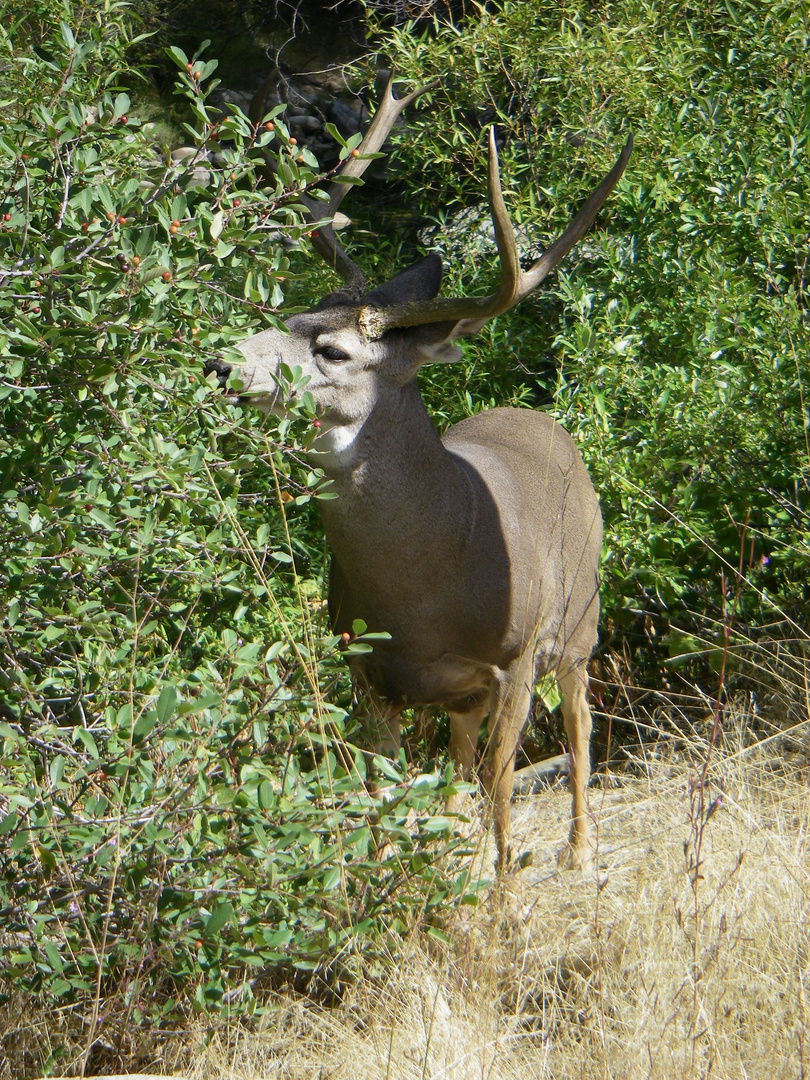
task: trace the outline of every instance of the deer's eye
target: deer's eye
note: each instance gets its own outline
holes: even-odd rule
[[[321,356],[326,359],[333,362],[343,362],[350,359],[349,355],[337,347],[323,345],[316,348],[316,354]]]

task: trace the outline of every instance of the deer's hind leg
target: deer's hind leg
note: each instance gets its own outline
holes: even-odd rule
[[[569,746],[570,768],[570,783],[572,794],[572,818],[568,845],[560,854],[560,864],[567,868],[588,871],[592,867],[594,848],[588,810],[586,791],[590,777],[590,753],[589,746],[592,727],[592,720],[588,700],[588,676],[586,662],[581,662],[568,667],[563,667],[557,676],[562,699],[561,705]]]

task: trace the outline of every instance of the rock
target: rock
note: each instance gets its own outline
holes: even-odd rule
[[[181,147],[171,151],[171,159],[173,163],[178,164],[195,157],[199,155],[200,160],[204,160],[208,157],[205,151],[201,151],[195,147],[187,147]]]
[[[191,176],[186,185],[186,189],[197,188],[205,188],[211,183],[211,172],[207,169],[203,167],[194,167],[191,171]]]
[[[253,94],[234,90],[228,88],[220,87],[211,92],[208,98],[208,104],[218,110],[225,116],[229,116],[241,111],[245,116],[249,116]]]
[[[300,114],[287,116],[287,123],[291,126],[298,126],[305,134],[310,135],[318,133],[322,128],[322,123],[317,117],[310,115]]]
[[[547,786],[551,785],[560,777],[569,775],[569,758],[567,754],[562,754],[533,764],[525,768],[515,771],[513,782],[513,795],[525,795],[532,794]]]
[[[327,106],[325,112],[327,119],[334,124],[344,137],[349,137],[361,130],[360,109],[359,104],[357,111],[350,106],[338,100],[333,100]]]

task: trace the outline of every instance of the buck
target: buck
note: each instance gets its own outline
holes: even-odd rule
[[[489,136],[488,194],[501,268],[499,288],[489,297],[439,298],[442,264],[438,255],[430,254],[369,291],[364,275],[340,245],[330,224],[349,185],[335,181],[326,204],[310,203],[311,221],[321,220],[312,244],[343,279],[344,288],[286,321],[286,332],[270,328],[242,342],[241,400],[265,411],[284,412],[279,363],[300,367],[318,409],[321,426],[312,457],[331,481],[335,498],[321,503],[321,515],[332,555],[327,601],[335,633],[350,633],[355,619],[391,638],[375,642],[372,652],[350,658],[353,681],[364,693],[384,751],[399,752],[399,715],[407,705],[439,705],[450,715],[450,753],[461,778],[472,777],[480,726],[488,716],[488,740],[479,774],[491,801],[499,869],[510,862],[510,803],[517,746],[538,677],[552,671],[558,680],[569,747],[573,819],[562,863],[586,870],[593,852],[586,794],[590,773],[587,663],[597,637],[598,574],[602,529],[598,500],[577,448],[565,430],[545,414],[528,409],[494,408],[459,422],[440,438],[423,405],[416,379],[421,366],[458,360],[457,339],[476,333],[487,320],[506,311],[532,292],[585,232],[623,172],[633,146],[630,138],[613,168],[586,201],[563,234],[524,272],[502,195],[494,133]],[[429,87],[396,99],[390,79],[362,144],[363,156],[348,158],[343,175],[358,178],[404,108]],[[231,368],[214,364],[223,382]]]

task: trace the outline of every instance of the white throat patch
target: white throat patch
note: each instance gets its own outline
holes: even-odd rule
[[[365,422],[365,417],[352,423],[344,425],[336,425],[325,429],[314,442],[313,449],[318,456],[315,463],[328,465],[331,458],[336,463],[341,463],[352,456],[352,448],[358,434]]]

